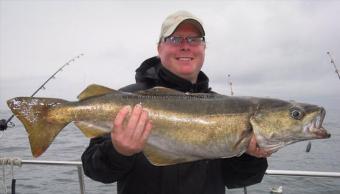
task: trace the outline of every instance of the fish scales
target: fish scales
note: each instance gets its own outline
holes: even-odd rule
[[[233,97],[216,94],[199,94],[183,93],[167,88],[157,87],[147,90],[134,93],[127,93],[114,90],[98,85],[91,85],[78,96],[79,101],[69,102],[61,99],[20,97],[9,100],[8,104],[12,111],[24,125],[28,133],[33,156],[37,157],[45,151],[59,133],[68,123],[73,122],[88,137],[97,137],[110,132],[113,127],[113,120],[121,108],[126,105],[133,106],[140,103],[148,111],[153,127],[145,148],[143,152],[151,163],[159,166],[168,165],[205,159],[224,158],[238,156],[245,152],[252,136],[254,135],[260,147],[272,151],[276,151],[285,145],[304,140],[327,138],[331,136],[322,126],[322,122],[325,116],[325,110],[319,106],[276,99],[249,97]]]

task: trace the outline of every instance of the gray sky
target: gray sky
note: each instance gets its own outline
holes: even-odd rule
[[[53,73],[62,65],[75,56],[84,53],[82,57],[57,75],[57,79],[53,80],[47,84],[47,90],[41,91],[37,96],[57,97],[72,100],[88,85],[92,83],[101,84],[116,89],[134,82],[134,71],[142,61],[149,57],[157,55],[156,46],[161,24],[166,16],[178,10],[188,10],[203,20],[206,32],[207,45],[206,58],[203,70],[209,77],[214,90],[224,94],[230,94],[226,76],[231,73],[235,95],[262,96],[325,104],[339,102],[340,96],[340,81],[335,73],[326,52],[330,51],[336,63],[340,68],[340,1],[222,1],[107,1],[68,1],[64,0],[36,1],[32,0],[18,1],[0,0],[0,109],[7,107],[5,103],[7,99],[17,96],[28,96]]]

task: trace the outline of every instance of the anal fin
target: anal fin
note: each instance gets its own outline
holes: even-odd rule
[[[159,149],[151,145],[147,144],[144,149],[143,152],[146,157],[150,163],[156,166],[164,166],[187,162],[193,161],[195,160],[190,158],[177,156],[176,155],[169,152],[168,151]]]

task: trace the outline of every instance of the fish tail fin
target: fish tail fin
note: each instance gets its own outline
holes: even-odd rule
[[[44,153],[49,146],[53,141],[58,134],[70,121],[58,121],[50,119],[48,113],[50,112],[51,108],[67,102],[67,101],[60,99],[44,98],[20,97],[16,97],[7,101],[8,106],[12,111],[17,118],[22,122],[28,134],[30,144],[33,157],[37,157]]]

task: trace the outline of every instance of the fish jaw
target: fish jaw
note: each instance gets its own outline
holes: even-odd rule
[[[321,108],[320,114],[318,115],[312,120],[303,127],[303,132],[310,135],[311,139],[323,139],[330,138],[331,134],[329,134],[327,130],[322,126],[324,118],[325,118],[326,112],[324,108]]]
[[[253,129],[258,145],[268,151],[275,152],[281,148],[287,145],[297,142],[306,140],[321,139],[325,139],[331,136],[327,131],[322,125],[326,113],[324,108],[314,105],[295,103],[291,103],[275,109],[267,108],[267,110],[260,110],[251,118],[251,122]],[[298,118],[294,118],[291,114],[295,111],[299,111],[300,116]]]
[[[322,128],[314,128],[312,129],[312,133],[313,133],[315,138],[313,139],[326,139],[331,137],[331,134],[329,133],[328,132],[325,128],[321,127]]]

